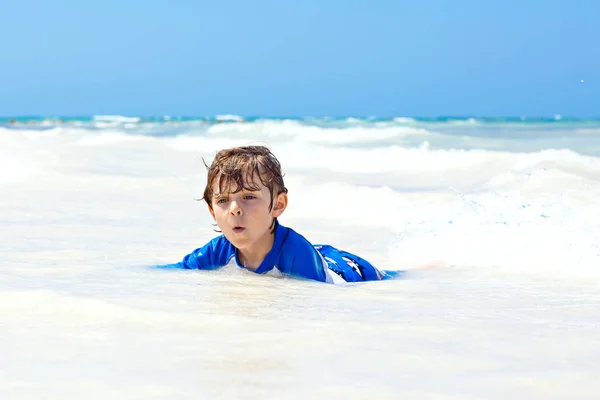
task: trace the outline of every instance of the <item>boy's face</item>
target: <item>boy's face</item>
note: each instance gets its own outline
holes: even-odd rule
[[[287,205],[287,193],[276,195],[273,201],[273,208],[269,211],[271,196],[269,189],[258,180],[252,185],[261,189],[257,191],[242,190],[236,193],[231,193],[226,190],[219,194],[218,179],[214,181],[213,190],[212,209],[208,208],[218,226],[228,240],[237,248],[243,251],[253,252],[271,249],[273,238],[270,231],[274,219],[282,214]]]

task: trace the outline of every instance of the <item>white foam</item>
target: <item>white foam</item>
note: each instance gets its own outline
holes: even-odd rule
[[[128,134],[116,131],[112,132],[109,131],[94,135],[87,135],[80,138],[75,144],[81,146],[103,146],[119,144],[127,142],[131,142],[150,141],[154,139],[152,138],[143,136]]]
[[[16,158],[0,151],[0,184],[16,182],[24,179],[28,177],[32,173],[34,169],[32,165],[23,163],[22,158]]]
[[[397,123],[415,123],[416,121],[415,119],[407,117],[397,117],[393,118],[393,121]]]
[[[461,138],[413,126],[362,122],[345,129],[288,121],[207,125],[203,123],[118,125],[100,129],[97,121],[48,129],[0,129],[0,313],[1,329],[0,398],[331,398],[549,398],[592,398],[600,391],[597,337],[600,303],[600,159],[575,152],[575,138],[561,139],[559,149],[485,135],[476,124],[478,139],[470,141],[468,150]],[[410,270],[404,279],[338,287],[299,280],[259,276],[239,270],[189,271],[155,267],[175,262],[216,235],[204,203],[199,202],[206,178],[200,156],[208,160],[222,147],[260,143],[269,145],[283,164],[291,202],[280,220],[314,242],[330,243],[363,256],[381,268]]]
[[[218,121],[224,121],[241,122],[244,120],[241,116],[230,114],[221,114],[223,115],[218,115],[214,118]]]
[[[41,161],[43,157],[36,156],[36,151],[41,155],[42,150],[36,150],[36,146],[29,149],[23,140],[24,136],[19,135],[19,133],[27,134],[29,132],[9,131],[4,132],[0,131],[0,184],[15,183],[15,182],[24,181],[33,176],[40,170],[43,165]]]
[[[385,125],[379,128],[367,127],[326,128],[303,124],[298,121],[288,120],[280,121],[259,121],[253,124],[219,125],[212,126],[207,133],[211,136],[244,138],[248,140],[285,141],[295,138],[304,143],[343,144],[358,144],[366,142],[374,143],[382,140],[396,137],[400,138],[408,136],[422,136],[430,134],[426,129],[407,127],[392,127]]]
[[[392,246],[393,256],[406,266],[416,266],[433,264],[492,269],[496,271],[507,272],[547,279],[573,279],[586,278],[591,283],[600,284],[600,251],[596,238],[600,237],[600,221],[592,204],[578,205],[576,209],[567,199],[551,200],[543,196],[524,196],[517,191],[505,195],[486,193],[461,197],[453,207],[440,204],[434,220],[423,211],[415,210],[412,215],[421,215],[420,219],[408,221],[398,229],[399,235],[396,243]],[[594,196],[600,195],[598,189]]]

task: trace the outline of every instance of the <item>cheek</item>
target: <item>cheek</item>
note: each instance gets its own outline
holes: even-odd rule
[[[247,206],[245,210],[247,213],[257,217],[262,216],[269,215],[269,205],[268,203],[260,202],[261,203],[257,202],[255,203]]]
[[[216,220],[218,220],[222,219],[225,214],[225,212],[222,208],[216,207],[214,209],[214,216]]]

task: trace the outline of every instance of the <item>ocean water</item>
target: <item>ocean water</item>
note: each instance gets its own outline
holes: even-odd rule
[[[424,119],[333,118],[247,119],[229,115],[210,118],[96,116],[83,118],[24,118],[0,122],[0,399],[146,399],[249,398],[504,399],[508,398],[595,399],[600,393],[600,120],[506,118],[502,119],[450,118]],[[166,267],[215,236],[205,204],[200,201],[206,178],[202,158],[209,161],[218,149],[243,144],[268,144],[281,161],[291,201],[281,221],[314,242],[328,243],[359,254],[382,268],[407,271],[401,280],[337,286],[291,279],[276,279],[227,268],[216,271],[186,271]]]

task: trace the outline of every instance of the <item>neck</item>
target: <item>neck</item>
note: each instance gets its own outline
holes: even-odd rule
[[[274,243],[274,234],[269,232],[270,233],[266,235],[258,242],[251,248],[243,249],[238,249],[238,254],[239,262],[246,268],[254,271],[260,266],[264,259],[271,249]]]

